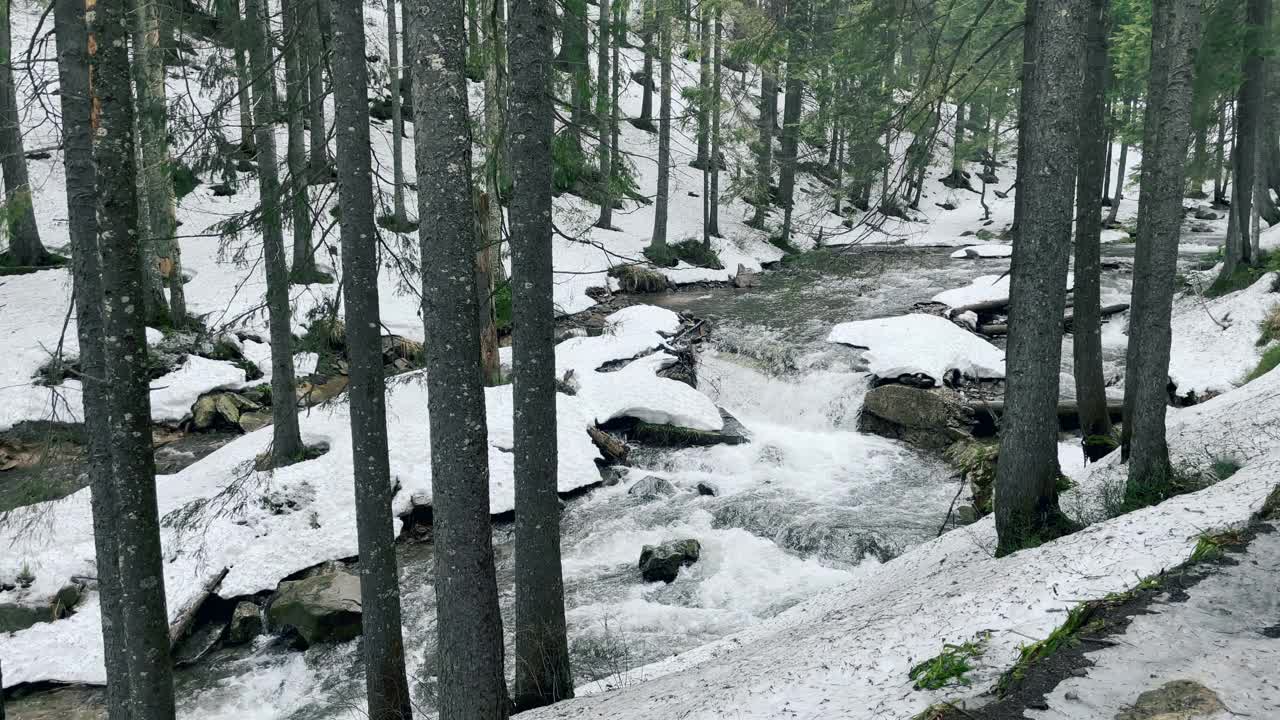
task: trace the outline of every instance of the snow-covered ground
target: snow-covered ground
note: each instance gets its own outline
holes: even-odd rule
[[[940,386],[953,370],[968,378],[991,379],[1004,377],[1004,352],[982,338],[939,316],[922,314],[910,314],[904,316],[849,322],[835,326],[828,337],[828,341],[865,349],[871,372],[880,378],[895,378],[904,374],[923,374],[933,379]]]

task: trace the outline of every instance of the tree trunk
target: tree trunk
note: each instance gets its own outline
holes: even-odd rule
[[[1080,411],[1081,431],[1086,449],[1090,447],[1088,440],[1091,436],[1110,436],[1111,430],[1102,365],[1100,279],[1101,202],[1104,190],[1105,132],[1104,128],[1106,84],[1108,70],[1109,0],[1090,0],[1087,9],[1086,62],[1079,129],[1080,141],[1077,186],[1073,344],[1073,354],[1077,401]]]
[[[1117,222],[1120,205],[1124,197],[1124,186],[1126,181],[1129,143],[1126,135],[1122,138],[1116,175],[1115,189],[1112,199],[1112,204],[1108,212],[1108,216],[1105,225],[1114,226]],[[1133,104],[1129,101],[1125,101],[1124,123],[1126,127],[1132,119]]]
[[[397,24],[396,0],[387,0],[386,12],[388,36],[388,70],[390,89],[392,124],[393,205],[393,222],[398,231],[408,228],[408,219],[406,214],[404,190],[405,181],[403,155],[403,140],[404,130],[401,87],[401,72]]]
[[[955,117],[955,130],[954,132],[952,162],[953,173],[958,174],[963,171],[965,158],[963,153],[965,113],[965,107],[963,103],[958,103],[956,108]]]
[[[670,152],[672,84],[672,58],[671,19],[659,0],[657,18],[661,72],[657,167],[657,189],[655,202],[654,225],[650,247],[654,249],[656,258],[666,255],[670,173]]]
[[[1213,199],[1214,203],[1221,206],[1227,204],[1224,182],[1224,175],[1226,163],[1225,149],[1227,130],[1227,103],[1225,99],[1220,99],[1218,107],[1218,132],[1215,147],[1214,195]]]
[[[109,410],[107,418],[110,471],[117,513],[110,521],[116,532],[120,589],[119,617],[104,617],[104,623],[119,621],[128,656],[129,717],[139,720],[170,720],[175,717],[172,671],[151,437],[151,415],[148,368],[138,359],[146,356],[145,317],[134,309],[142,290],[143,251],[138,228],[133,136],[134,123],[128,45],[129,20],[125,1],[96,2],[90,17],[89,40],[94,143],[97,231],[102,263],[103,367],[106,393],[101,408]],[[89,421],[89,427],[101,427],[102,418]]]
[[[1047,539],[1063,533],[1068,522],[1059,510],[1056,484],[1058,479],[1056,406],[1058,397],[1063,315],[1072,222],[1074,183],[1078,161],[1086,0],[1033,0],[1027,4],[1027,55],[1033,62],[1024,64],[1020,118],[1019,177],[1015,215],[1018,231],[1011,268],[1006,410],[1001,426],[995,505],[1000,555],[1014,552],[1036,539]]]
[[[308,101],[310,151],[309,156],[310,180],[313,184],[327,182],[333,175],[333,161],[328,150],[328,129],[325,112],[324,71],[330,66],[329,59],[331,51],[329,44],[332,36],[332,10],[330,0],[297,0],[305,3],[306,11],[305,26],[308,63]]]
[[[601,181],[601,198],[600,211],[596,226],[605,229],[612,229],[613,193],[613,177],[611,140],[612,106],[617,100],[611,96],[610,77],[610,27],[611,15],[610,0],[599,0],[599,19],[597,35],[597,95],[596,112],[598,139],[598,158]]]
[[[712,90],[710,98],[711,108],[711,122],[710,165],[711,173],[709,195],[709,234],[716,237],[721,237],[719,226],[719,182],[721,147],[721,92],[722,70],[722,39],[723,31],[721,13],[721,8],[716,7],[714,11],[713,44],[713,71]]]
[[[1165,432],[1169,354],[1171,338],[1170,317],[1182,214],[1182,190],[1189,139],[1194,58],[1200,36],[1200,0],[1163,0],[1155,3],[1153,12],[1150,80],[1145,118],[1142,173],[1127,356],[1122,451],[1129,464],[1128,491],[1130,497],[1164,496],[1171,476]]]
[[[1116,129],[1116,116],[1113,102],[1108,100],[1106,106],[1106,137],[1105,141],[1106,153],[1102,191],[1105,200],[1111,187],[1112,168],[1114,160],[1114,140]]]
[[[274,467],[282,467],[301,459],[303,451],[298,424],[293,362],[289,278],[281,227],[280,192],[273,121],[276,116],[271,50],[267,35],[267,20],[263,0],[246,0],[245,8],[250,47],[250,66],[254,82],[254,114],[261,205],[263,257],[267,285],[266,300],[269,319],[272,371],[272,398],[273,437],[271,460]]]
[[[484,8],[487,57],[485,68],[485,89],[484,102],[486,141],[485,192],[488,196],[486,228],[484,235],[489,255],[488,264],[490,269],[491,291],[506,281],[505,269],[502,258],[503,224],[502,198],[510,184],[509,168],[510,156],[507,144],[507,100],[508,92],[506,22],[504,0],[485,0]],[[487,375],[495,378],[500,372],[500,368],[488,368]]]
[[[710,32],[710,8],[700,5],[699,14],[699,40],[698,57],[699,61],[698,92],[696,107],[697,134],[696,139],[696,155],[691,167],[702,169],[705,175],[708,168],[709,138],[709,111],[711,84],[711,74],[710,57],[711,53]],[[704,178],[704,186],[708,182]]]
[[[240,148],[244,156],[252,156],[255,151],[253,144],[252,82],[247,61],[248,50],[243,23],[240,0],[229,0],[229,11],[235,16],[228,21],[233,27],[235,46],[232,50],[235,68],[240,125]]]
[[[107,683],[107,715],[112,719],[127,717],[129,697],[129,658],[124,631],[116,518],[120,515],[110,458],[110,404],[104,366],[104,318],[101,256],[98,248],[93,140],[89,94],[88,37],[83,0],[56,0],[54,7],[54,28],[58,45],[59,97],[62,113],[63,148],[72,272],[80,356],[83,407],[88,445],[88,475],[90,480],[92,513]]]
[[[756,149],[757,163],[755,182],[754,214],[747,224],[752,227],[764,229],[767,210],[771,203],[771,193],[773,142],[775,131],[777,96],[777,81],[773,71],[766,65],[761,66],[761,95],[758,116],[758,145]]]
[[[560,52],[557,60],[560,70],[570,77],[571,100],[570,121],[566,130],[574,143],[580,148],[584,115],[587,111],[588,95],[588,59],[589,51],[587,11],[587,0],[563,0],[564,11],[561,26],[561,41]]]
[[[510,141],[514,189],[510,212],[513,259],[513,370],[515,502],[518,507],[515,532],[515,706],[518,711],[572,697],[574,688],[569,659],[564,611],[560,542],[560,507],[557,492],[558,462],[557,441],[552,248],[551,149],[553,114],[549,89],[551,85],[551,22],[553,14],[549,0],[515,0],[512,6],[509,47],[513,77],[510,101]],[[499,636],[497,652],[503,650]]]
[[[787,12],[787,35],[788,47],[782,134],[779,159],[780,171],[779,186],[784,215],[781,237],[783,245],[789,244],[791,240],[797,159],[799,144],[799,135],[804,89],[802,66],[806,49],[804,28],[807,18],[808,6],[802,0],[789,4]]]
[[[1238,94],[1236,106],[1236,142],[1234,147],[1236,200],[1232,207],[1238,209],[1236,231],[1226,238],[1226,259],[1223,270],[1223,280],[1239,265],[1249,265],[1255,262],[1251,232],[1255,178],[1258,172],[1258,146],[1262,140],[1266,83],[1264,58],[1270,14],[1270,0],[1247,0],[1247,26],[1244,46],[1243,81]]]
[[[308,75],[305,62],[303,25],[304,19],[302,4],[307,0],[282,0],[285,72],[286,76],[287,162],[289,173],[289,203],[292,232],[292,266],[290,272],[291,283],[308,284],[316,281],[316,271],[312,247],[312,221],[308,192],[309,169],[307,165],[304,96],[307,91]]]
[[[10,262],[18,266],[36,266],[48,264],[51,258],[41,242],[38,227],[35,218],[22,138],[12,63],[13,53],[9,10],[10,2],[0,2],[0,57],[4,64],[0,68],[0,165],[3,175]]]
[[[640,128],[652,130],[653,60],[656,50],[654,46],[654,32],[656,20],[656,4],[659,0],[642,0],[643,6],[642,32],[643,74],[642,100],[641,111],[638,121]]]
[[[336,61],[333,66],[337,144],[339,205],[341,210],[341,251],[344,281],[343,293],[345,317],[360,320],[344,323],[349,362],[352,451],[361,583],[362,641],[364,653],[369,717],[407,720],[412,717],[404,656],[398,576],[391,505],[393,490],[389,468],[378,284],[379,265],[369,140],[368,89],[363,12],[360,3],[337,3],[332,20]]]
[[[414,107],[415,128],[431,128],[416,135],[425,337],[429,338],[427,356],[436,564],[439,706],[441,718],[506,718],[509,706],[504,677],[503,637],[494,567],[489,500],[488,437],[481,364],[475,272],[477,249],[471,179],[471,135],[469,126],[463,5],[449,0],[426,0],[412,4]]]

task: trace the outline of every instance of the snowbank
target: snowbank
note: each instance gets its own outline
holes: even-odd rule
[[[1012,256],[1013,248],[1008,244],[984,244],[982,245],[973,245],[962,248],[951,253],[950,257],[954,259],[977,259],[1008,258]]]
[[[977,278],[968,286],[940,292],[932,297],[932,301],[942,303],[953,308],[988,302],[1009,301],[1010,274],[1006,273],[1001,275],[985,275]],[[1067,280],[1067,289],[1073,288],[1074,280],[1073,273],[1068,273]]]
[[[1216,393],[1228,391],[1242,380],[1257,364],[1265,348],[1257,345],[1260,334],[1260,324],[1270,311],[1280,303],[1280,294],[1273,290],[1280,279],[1276,273],[1267,273],[1247,289],[1215,298],[1209,298],[1196,293],[1181,295],[1174,300],[1172,320],[1173,332],[1170,359],[1169,376],[1176,385],[1178,395]]]
[[[938,316],[922,314],[910,315],[844,323],[835,326],[828,336],[827,341],[865,349],[870,372],[881,378],[894,378],[904,374],[924,374],[934,379],[938,385],[953,369],[970,378],[1004,378],[1004,352],[981,338]]]

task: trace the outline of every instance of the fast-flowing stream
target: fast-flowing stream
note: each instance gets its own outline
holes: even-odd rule
[[[712,321],[714,339],[701,351],[698,387],[741,420],[751,434],[749,444],[632,453],[633,466],[621,482],[568,501],[563,516],[564,573],[572,659],[578,686],[601,687],[606,677],[624,683],[640,679],[645,664],[719,638],[762,621],[832,585],[857,581],[862,569],[937,535],[960,485],[939,457],[855,430],[868,380],[855,351],[824,342],[830,327],[838,322],[903,313],[941,290],[965,285],[978,276],[1005,272],[1008,260],[957,261],[943,249],[859,248],[847,253],[821,253],[764,276],[755,290],[692,289],[644,299]],[[248,648],[220,650],[178,674],[180,715],[203,718],[294,718],[362,717],[363,668],[358,641],[299,652],[268,636]],[[405,638],[416,702],[425,713],[432,707],[435,627],[432,550],[428,543],[403,543],[401,553]],[[642,545],[688,537],[702,544],[702,558],[669,584],[642,582],[636,564]],[[513,558],[510,526],[495,527],[499,587],[507,631],[510,638]],[[643,500],[627,495],[628,486],[649,474],[666,478],[683,491],[671,498]],[[1108,292],[1127,294],[1128,278],[1113,270],[1104,282]],[[700,481],[715,486],[716,496],[701,495],[693,489]]]

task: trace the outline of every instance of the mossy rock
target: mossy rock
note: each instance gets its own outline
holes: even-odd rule
[[[347,642],[361,634],[360,579],[346,569],[336,568],[332,571],[300,580],[282,582],[268,610],[268,617],[271,627],[278,629],[292,628],[306,646],[327,642]]]
[[[667,290],[669,286],[669,282],[665,275],[638,265],[620,265],[612,267],[608,272],[608,276],[616,279],[621,290],[625,292],[646,293],[661,292]]]

